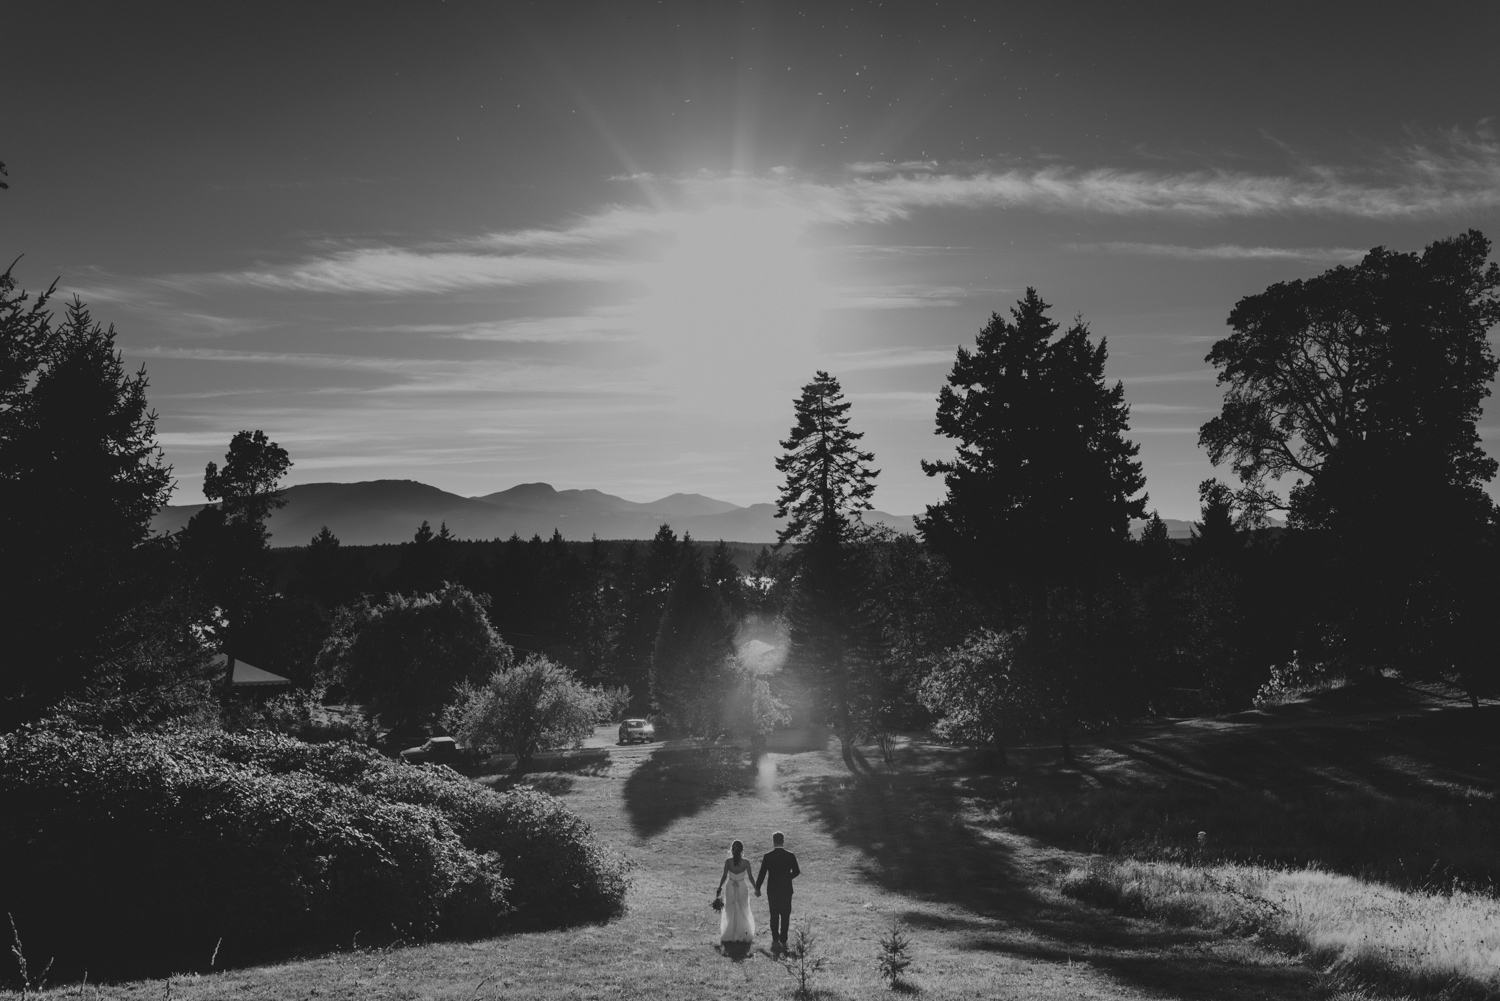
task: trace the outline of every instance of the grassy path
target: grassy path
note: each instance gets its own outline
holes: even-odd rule
[[[767,850],[773,830],[784,830],[802,865],[793,920],[811,919],[829,961],[816,983],[828,998],[890,997],[874,968],[878,939],[894,918],[908,923],[917,961],[908,992],[927,998],[1091,998],[1292,999],[1324,996],[1312,970],[1239,940],[1106,914],[1050,890],[1048,875],[1072,859],[1003,829],[987,815],[991,779],[957,774],[938,757],[918,761],[885,783],[854,783],[833,752],[771,753],[758,771],[733,749],[655,747],[583,751],[531,781],[562,796],[637,864],[626,916],[611,923],[474,942],[350,952],[279,965],[173,979],[171,998],[361,998],[681,999],[786,997],[790,977],[768,956],[765,901],[755,901],[759,937],[749,959],[731,960],[716,947],[717,918],[708,906],[729,841],[738,836],[753,856]],[[105,988],[105,997],[165,997],[168,984],[158,981]]]

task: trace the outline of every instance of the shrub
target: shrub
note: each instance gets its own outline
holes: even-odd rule
[[[899,919],[891,925],[887,932],[879,941],[880,950],[877,956],[877,966],[880,976],[894,989],[902,980],[906,970],[912,965],[911,948],[911,940]]]
[[[455,701],[444,714],[444,723],[453,735],[470,746],[495,746],[516,756],[523,770],[539,750],[578,745],[593,733],[598,706],[596,693],[578,682],[570,671],[537,654],[530,656],[520,665],[495,671],[482,685],[463,684],[457,691]]]
[[[221,964],[255,961],[312,949],[434,936],[490,934],[515,923],[588,916],[618,908],[625,887],[621,862],[593,841],[586,826],[555,801],[535,793],[496,795],[445,769],[403,766],[350,743],[311,745],[267,732],[235,734],[180,730],[112,737],[56,723],[29,727],[0,738],[0,858],[0,910],[12,912],[32,958],[56,956],[61,972],[127,977],[207,967],[215,952]],[[545,868],[550,863],[573,892],[562,892]]]
[[[602,722],[615,722],[623,719],[629,711],[631,700],[631,692],[627,685],[595,689],[596,707],[596,718]]]

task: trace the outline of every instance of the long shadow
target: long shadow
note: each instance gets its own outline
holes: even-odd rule
[[[756,781],[756,770],[745,750],[734,747],[659,748],[631,773],[624,786],[623,795],[627,815],[637,836],[647,837],[660,833],[677,820],[694,815],[725,796],[753,791]]]
[[[840,777],[807,780],[789,791],[795,801],[829,832],[836,842],[861,853],[863,876],[875,884],[918,901],[957,905],[974,917],[914,909],[902,916],[909,924],[964,935],[967,947],[1062,964],[1081,959],[1122,981],[1170,997],[1236,1001],[1250,997],[1311,998],[1317,996],[1318,975],[1304,968],[1242,964],[1203,952],[1199,945],[1217,938],[1209,933],[1125,919],[1085,904],[1039,892],[1037,882],[1046,876],[1023,866],[1008,843],[959,818],[966,802],[1001,797],[1011,784],[1002,776],[936,777],[929,775],[899,775],[881,783]]]

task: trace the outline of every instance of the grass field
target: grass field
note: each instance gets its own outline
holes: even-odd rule
[[[1293,838],[1298,860],[1321,862],[1333,873],[1359,869],[1359,852],[1374,852],[1375,863],[1338,879],[1339,893],[1387,893],[1384,909],[1359,920],[1397,928],[1402,907],[1430,936],[1398,935],[1391,950],[1444,939],[1443,894],[1406,884],[1387,858],[1413,848],[1403,838],[1454,837],[1469,879],[1491,872],[1500,849],[1454,833],[1454,824],[1396,826],[1385,841],[1371,835],[1354,851],[1321,818],[1304,812],[1332,789],[1352,797],[1347,808],[1415,817],[1426,806],[1462,803],[1460,818],[1489,832],[1494,814],[1494,712],[1429,707],[1410,717],[1381,712],[1332,728],[1318,711],[1288,711],[1118,736],[1081,748],[1077,769],[1059,769],[1050,750],[1013,751],[1013,768],[1000,775],[977,774],[964,753],[914,740],[901,743],[895,769],[856,781],[832,750],[781,745],[755,766],[738,749],[709,746],[590,748],[542,763],[525,780],[561,796],[635,863],[627,915],[610,923],[471,942],[343,952],[277,965],[94,988],[68,984],[48,995],[195,999],[372,998],[685,999],[790,997],[792,980],[768,955],[764,900],[755,902],[761,937],[747,959],[722,954],[710,902],[729,841],[738,836],[753,856],[768,849],[772,830],[784,830],[801,863],[793,920],[811,920],[829,962],[814,984],[827,999],[890,997],[876,970],[878,939],[897,918],[911,931],[916,962],[901,993],[926,998],[1134,998],[1229,999],[1357,997],[1359,985],[1379,987],[1379,977],[1359,979],[1330,936],[1358,937],[1364,930],[1349,906],[1320,941],[1224,920],[1210,883],[1197,884],[1197,909],[1165,907],[1172,879],[1217,872],[1220,889],[1236,863],[1257,880],[1254,860],[1278,854],[1256,838]],[[1150,907],[1106,892],[1079,892],[1080,873],[1125,886],[1130,864],[1178,867],[1158,874]],[[1453,978],[1386,980],[1387,986],[1458,996]],[[1460,974],[1462,995],[1481,983],[1498,960],[1492,951]],[[1207,857],[1191,858],[1204,817],[1213,818]],[[1277,815],[1256,795],[1258,782],[1288,805]],[[1480,934],[1494,898],[1473,895]],[[1425,851],[1441,861],[1448,846],[1427,844]]]

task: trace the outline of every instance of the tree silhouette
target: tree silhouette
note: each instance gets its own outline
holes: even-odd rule
[[[1081,318],[1060,335],[1035,289],[1029,287],[1006,319],[995,313],[979,334],[974,351],[961,347],[937,402],[937,432],[957,441],[954,459],[922,463],[928,476],[943,475],[947,496],[919,519],[919,531],[969,583],[995,602],[1002,625],[1026,629],[1026,642],[1017,646],[1018,701],[1045,715],[1059,730],[1065,759],[1070,758],[1069,727],[1079,716],[1111,712],[1111,686],[1119,677],[1120,644],[1112,634],[1118,619],[1119,598],[1110,593],[1129,548],[1129,519],[1143,516],[1146,499],[1138,446],[1124,438],[1129,415],[1121,384],[1104,382],[1107,342],[1093,343]]]
[[[788,662],[810,686],[818,708],[839,737],[846,766],[855,771],[854,742],[869,728],[873,713],[870,661],[867,648],[872,629],[864,613],[863,584],[855,542],[866,534],[858,515],[869,508],[878,470],[869,469],[874,454],[856,448],[863,434],[849,430],[849,403],[844,401],[838,380],[820,370],[794,403],[795,422],[775,467],[786,476],[778,499],[777,516],[789,519],[779,534],[780,543],[796,541],[795,579],[788,611],[790,645]]]
[[[836,526],[838,533],[863,510],[870,510],[875,478],[880,471],[868,468],[875,456],[856,447],[864,433],[848,430],[850,403],[844,400],[838,380],[824,371],[818,371],[813,381],[805,385],[794,406],[795,422],[788,439],[779,443],[785,453],[775,461],[777,470],[786,476],[777,503],[777,517],[788,521],[778,534],[779,543],[810,540],[815,531]]]
[[[1498,365],[1486,333],[1500,318],[1500,265],[1487,261],[1491,243],[1472,229],[1463,235],[1434,242],[1419,256],[1374,248],[1357,267],[1338,266],[1315,278],[1276,284],[1238,302],[1227,320],[1234,333],[1215,343],[1205,360],[1219,370],[1218,383],[1226,387],[1221,413],[1201,427],[1200,442],[1216,465],[1227,460],[1245,485],[1244,500],[1248,505],[1289,511],[1294,525],[1331,528],[1362,520],[1403,500],[1431,500],[1444,493],[1483,509],[1487,506],[1482,484],[1495,476],[1497,462],[1483,453],[1476,425]],[[1298,478],[1286,503],[1267,483],[1288,475]]]
[[[1347,668],[1371,670],[1388,665],[1432,674],[1456,669],[1452,642],[1460,632],[1484,627],[1488,615],[1452,617],[1482,576],[1474,561],[1495,515],[1483,485],[1496,474],[1497,462],[1483,452],[1476,424],[1499,366],[1487,333],[1500,319],[1500,266],[1488,261],[1490,242],[1475,230],[1428,245],[1420,255],[1375,248],[1355,267],[1336,267],[1310,280],[1279,283],[1239,301],[1228,318],[1233,333],[1214,344],[1207,358],[1225,389],[1221,413],[1200,428],[1200,441],[1216,464],[1227,460],[1243,484],[1239,500],[1246,509],[1287,509],[1291,527],[1320,533],[1322,656]],[[1285,500],[1271,487],[1288,474],[1296,479]]]
[[[180,536],[181,549],[207,603],[220,611],[211,620],[226,653],[239,657],[249,656],[255,643],[251,620],[268,606],[272,593],[264,578],[269,544],[266,521],[271,511],[285,504],[279,482],[292,463],[285,450],[259,430],[238,432],[232,439],[222,467],[213,462],[206,464],[203,489],[205,496],[220,503],[204,507],[192,517]]]
[[[115,332],[98,324],[76,297],[59,325],[45,308],[50,290],[30,306],[8,271],[0,277],[0,565],[5,568],[8,598],[0,604],[0,640],[5,646],[0,684],[5,699],[19,699],[7,714],[24,716],[74,689],[99,668],[119,656],[129,640],[122,630],[126,612],[157,596],[166,583],[153,577],[158,546],[147,545],[150,519],[170,494],[173,479],[155,439],[155,414],[147,407],[145,371],[128,376],[114,344]]]
[[[1010,610],[1025,615],[1024,605],[1038,601],[1048,587],[1107,574],[1129,537],[1129,519],[1145,515],[1144,479],[1135,444],[1124,439],[1129,414],[1121,384],[1105,384],[1106,341],[1093,345],[1081,320],[1055,339],[1059,326],[1047,316],[1048,305],[1029,287],[1007,320],[995,313],[979,334],[974,351],[961,347],[938,401],[937,432],[956,441],[955,458],[921,463],[928,476],[943,475],[947,496],[919,519],[919,532],[971,582],[1002,599],[1016,599],[1015,589],[1030,595]]]
[[[665,604],[651,658],[651,689],[653,701],[678,726],[692,733],[716,733],[723,721],[723,699],[726,693],[736,622],[714,582],[706,576],[701,553],[694,547],[684,549]]]

